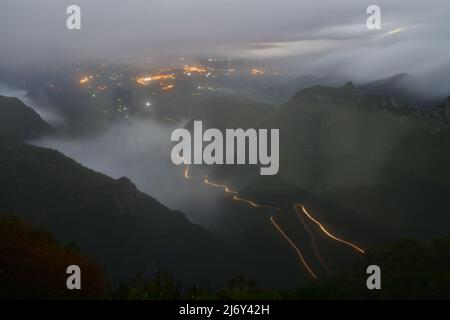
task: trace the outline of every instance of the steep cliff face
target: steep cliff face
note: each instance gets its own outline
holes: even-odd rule
[[[170,210],[151,197],[139,191],[129,179],[124,177],[116,180],[84,167],[75,161],[54,150],[27,145],[23,141],[36,138],[53,133],[53,129],[35,112],[17,99],[0,96],[0,215],[14,215],[25,218],[29,222],[49,228],[58,240],[74,242],[103,266],[113,282],[125,280],[139,273],[150,276],[159,268],[167,268],[179,277],[194,281],[207,281],[211,272],[217,273],[225,277],[226,257],[221,245],[207,230],[190,222],[182,213]],[[214,280],[221,281],[221,277],[217,276]]]
[[[445,235],[450,229],[450,220],[447,213],[450,207],[450,201],[444,195],[448,193],[450,186],[449,154],[450,132],[449,122],[450,99],[439,105],[425,110],[411,108],[391,98],[365,92],[348,83],[341,87],[314,86],[300,91],[276,112],[266,119],[264,126],[270,128],[280,128],[280,173],[278,177],[300,190],[305,190],[317,197],[351,213],[375,226],[403,236],[416,237],[433,237]],[[274,193],[279,184],[273,184]]]
[[[1,140],[0,145],[0,214],[13,214],[24,218],[34,224],[47,226],[60,241],[74,241],[104,267],[113,281],[125,280],[139,273],[150,276],[159,268],[167,268],[185,280],[206,281],[212,272],[225,276],[226,255],[220,243],[205,229],[192,223],[181,213],[170,210],[151,197],[139,191],[129,179],[123,178],[116,180],[86,168],[56,151],[32,146],[16,142]],[[213,280],[221,281],[219,276]]]
[[[142,210],[142,204],[139,198],[143,196],[138,190],[134,184],[127,177],[123,177],[117,180],[117,188],[111,193],[105,193],[106,201],[109,201],[115,204],[119,213],[122,214],[134,214]]]

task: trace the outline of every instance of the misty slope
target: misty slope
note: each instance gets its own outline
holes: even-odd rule
[[[253,93],[256,99],[264,101],[269,101],[273,103],[279,104],[284,103],[288,100],[297,92],[302,89],[316,85],[331,85],[337,81],[329,77],[321,77],[313,75],[304,75],[293,78],[289,77],[277,82],[270,85],[265,86],[258,91]]]
[[[445,98],[445,96],[430,96],[427,94],[423,93],[427,91],[418,92],[414,89],[414,85],[419,88],[421,87],[418,82],[423,86],[426,80],[416,78],[412,75],[407,73],[400,73],[386,78],[360,84],[358,87],[369,93],[393,97],[403,102],[412,107],[420,108],[427,107],[433,107],[441,100]]]
[[[439,131],[435,130],[437,121],[426,114],[445,113],[445,104],[424,114],[416,112],[392,99],[359,90],[350,83],[341,88],[317,86],[302,90],[266,120],[262,126],[269,128],[280,128],[280,169],[279,178],[298,189],[305,190],[314,197],[321,199],[391,232],[411,236],[435,236],[444,234],[450,230],[450,203],[447,196],[450,191],[450,169],[447,164],[450,157],[450,131],[440,120]],[[254,185],[247,187],[257,193],[262,178],[257,177]],[[272,190],[276,191],[277,186],[273,185]]]
[[[193,280],[206,280],[210,274],[223,273],[222,260],[223,252],[219,243],[211,234],[201,227],[190,223],[182,213],[169,210],[154,199],[138,191],[134,185],[126,178],[115,180],[86,168],[56,151],[13,142],[2,139],[0,143],[0,209],[2,214],[10,214],[22,217],[34,224],[47,226],[60,241],[75,241],[84,252],[91,254],[106,270],[113,281],[122,280],[135,276],[139,272],[145,275],[153,274],[159,267],[168,268],[180,277]],[[215,275],[214,280],[220,281]]]
[[[266,103],[256,102],[241,96],[223,96],[205,99],[199,102],[192,107],[191,116],[185,126],[192,134],[194,121],[202,121],[203,132],[209,128],[217,128],[223,132],[227,129],[240,128],[246,129],[251,128],[257,128],[270,114],[276,110],[274,106]],[[215,167],[205,165],[192,167],[193,172],[200,172],[204,173],[209,172],[214,177],[225,183],[232,183],[236,188],[249,182],[260,169],[256,166],[230,165]]]
[[[233,112],[224,112],[219,115],[213,114],[214,125],[220,128],[226,126],[248,128],[280,128],[280,173],[275,177],[260,177],[255,167],[245,166],[239,168],[235,166],[217,167],[209,174],[218,181],[226,183],[238,189],[241,195],[249,198],[280,205],[294,201],[306,203],[328,225],[349,234],[362,235],[361,241],[371,243],[397,236],[432,237],[444,235],[450,231],[450,202],[447,195],[450,191],[450,170],[448,163],[450,156],[450,98],[435,107],[422,111],[408,107],[391,98],[356,89],[351,82],[342,87],[316,86],[301,90],[286,103],[262,117],[256,108],[249,108],[237,119]],[[236,217],[230,213],[230,222]]]
[[[8,136],[24,140],[32,138],[36,138],[51,133],[52,129],[34,110],[24,104],[18,98],[10,97],[0,96],[0,135]]]
[[[309,278],[298,261],[294,251],[279,234],[270,221],[272,215],[288,235],[298,244],[315,271],[321,276],[325,274],[312,249],[310,237],[293,209],[293,204],[299,202],[307,202],[309,206],[331,230],[365,247],[378,241],[377,236],[382,231],[354,213],[327,202],[283,176],[259,176],[259,166],[248,166],[228,165],[219,167],[193,166],[192,175],[208,173],[212,182],[229,185],[233,190],[239,190],[239,197],[253,200],[259,203],[281,207],[279,211],[267,208],[254,208],[245,203],[233,201],[229,196],[224,195],[224,202],[218,204],[215,214],[220,220],[220,225],[223,230],[216,230],[220,235],[225,231],[224,235],[244,268],[258,279],[264,279],[266,285],[289,287],[292,281],[301,282]],[[223,97],[210,100],[210,104],[205,106],[206,112],[200,112],[192,118],[186,127],[192,129],[192,120],[203,120],[204,129],[212,127],[224,130],[228,128],[280,128],[283,136],[284,126],[270,126],[265,123],[281,112],[280,108],[262,108],[260,104],[246,100],[224,99]],[[358,257],[353,251],[335,245],[318,232],[317,239],[330,267],[335,271]],[[295,152],[288,149],[282,149],[281,152]],[[331,212],[336,216],[327,216]],[[387,231],[384,236],[390,237]],[[297,137],[292,137],[294,142]]]

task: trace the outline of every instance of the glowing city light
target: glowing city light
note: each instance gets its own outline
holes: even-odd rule
[[[79,82],[81,85],[87,84],[89,82],[90,78],[88,76],[84,76],[86,77],[81,78]]]
[[[194,73],[206,73],[207,71],[207,69],[201,66],[193,66],[185,65],[183,68],[184,72],[187,73],[191,74]]]
[[[161,89],[165,91],[166,91],[170,90],[174,88],[174,85],[172,84],[168,84],[170,85],[165,85],[161,86]]]
[[[253,67],[250,71],[250,74],[253,76],[259,76],[265,74],[266,72],[265,70],[254,68]]]
[[[171,80],[175,79],[175,75],[173,74],[158,74],[154,75],[145,77],[141,77],[136,79],[136,82],[142,85],[146,85],[150,83],[150,82],[157,81]]]

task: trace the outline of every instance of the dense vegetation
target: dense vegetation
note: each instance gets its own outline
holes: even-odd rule
[[[55,240],[50,232],[32,226],[20,219],[12,217],[0,217],[0,299],[97,299],[106,298],[108,294],[108,288],[107,283],[100,268],[91,260],[80,254],[74,244],[62,245]],[[66,268],[70,265],[78,265],[82,271],[82,290],[68,290],[66,286]]]
[[[121,285],[112,297],[120,299],[149,299],[153,300],[176,299],[298,299],[450,299],[450,236],[426,243],[410,240],[401,241],[371,249],[366,256],[351,268],[333,277],[315,281],[307,285],[299,285],[298,289],[286,291],[265,289],[258,285],[256,281],[243,277],[236,277],[229,281],[222,289],[214,291],[209,289],[207,285],[198,285],[184,286],[167,272],[159,272],[155,278],[148,281],[140,277],[128,285]],[[380,266],[381,270],[381,290],[368,290],[366,286],[366,267],[373,264]]]
[[[261,288],[255,280],[241,276],[234,277],[220,289],[212,289],[207,281],[189,285],[164,269],[160,269],[152,279],[139,274],[133,281],[124,283],[110,289],[101,270],[89,259],[84,256],[75,245],[70,243],[64,246],[58,243],[49,232],[41,228],[33,227],[22,220],[12,216],[0,218],[0,298],[17,299],[121,299],[172,300],[229,299],[233,300],[248,299],[429,299],[450,299],[450,236],[426,243],[409,240],[402,241],[374,248],[361,260],[351,268],[333,277],[311,282],[307,285],[298,285],[298,289],[286,291]],[[73,264],[80,265],[82,272],[82,290],[66,290],[66,267]],[[375,263],[381,267],[382,289],[370,291],[366,286],[366,267]]]

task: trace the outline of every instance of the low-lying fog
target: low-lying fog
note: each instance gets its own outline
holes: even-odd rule
[[[16,97],[21,100],[25,104],[31,107],[48,123],[53,126],[63,125],[64,121],[62,117],[58,115],[55,111],[48,107],[40,104],[33,100],[29,98],[26,91],[21,89],[14,88],[0,82],[0,95],[11,97]]]
[[[72,158],[89,168],[115,178],[119,178],[125,176],[132,180],[139,190],[152,196],[171,209],[179,210],[185,213],[191,221],[213,228],[216,222],[215,216],[217,212],[216,205],[219,199],[223,199],[223,194],[218,190],[213,190],[204,186],[199,179],[188,180],[184,178],[184,166],[177,166],[173,164],[170,157],[171,145],[170,137],[174,127],[174,123],[161,123],[154,120],[129,120],[112,124],[105,132],[93,137],[86,138],[50,137],[31,142],[39,146],[55,149]],[[0,95],[16,97],[39,113],[43,119],[52,125],[60,125],[64,123],[64,119],[45,105],[38,105],[26,95],[26,91],[12,88],[0,83]]]
[[[168,207],[182,211],[194,222],[210,227],[214,225],[215,202],[224,195],[220,192],[209,189],[202,185],[199,179],[188,180],[184,178],[184,166],[177,166],[173,164],[170,157],[171,145],[170,138],[173,127],[151,120],[142,121],[138,120],[130,120],[125,122],[114,124],[105,132],[95,138],[73,139],[53,137],[32,142],[40,146],[56,149],[81,163],[85,166],[115,178],[126,176],[132,180],[140,190],[152,196]]]

